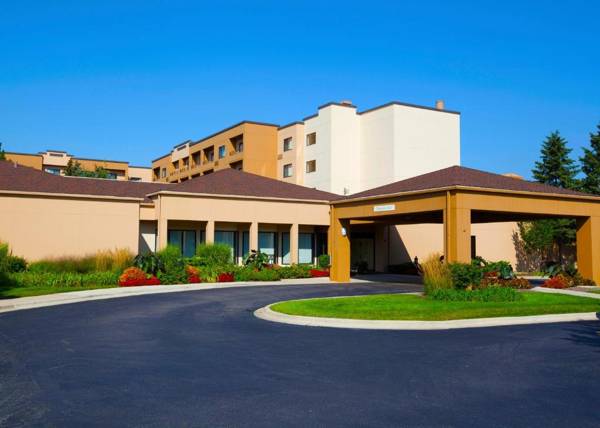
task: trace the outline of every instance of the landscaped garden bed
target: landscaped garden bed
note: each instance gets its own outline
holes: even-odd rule
[[[95,254],[78,257],[64,257],[27,263],[23,258],[13,256],[10,252],[8,245],[0,243],[0,298],[9,298],[31,296],[62,292],[87,290],[100,288],[179,284],[216,283],[224,283],[238,281],[278,281],[283,279],[319,277],[329,276],[329,257],[324,255],[319,258],[318,266],[308,265],[297,265],[281,266],[270,264],[266,254],[253,251],[245,258],[242,266],[233,264],[230,246],[219,244],[201,244],[193,257],[184,258],[177,247],[170,246],[156,253],[141,254],[135,257],[128,250],[101,251]]]
[[[509,262],[489,262],[477,257],[470,263],[444,263],[439,254],[433,254],[418,269],[423,272],[424,295],[393,294],[342,298],[332,298],[292,301],[279,303],[271,306],[271,310],[291,315],[372,320],[407,320],[436,321],[481,318],[594,312],[600,311],[600,300],[596,299],[556,294],[541,293],[529,291],[532,287],[526,279],[516,277]],[[583,279],[574,269],[555,269],[555,275],[543,284],[550,288],[565,288],[582,283],[591,283]]]
[[[400,294],[393,294],[340,298],[329,298],[291,301],[279,303],[271,306],[271,310],[289,315],[372,320],[411,320],[434,321],[481,318],[594,312],[600,311],[600,299],[534,292],[518,292],[523,298],[513,302],[477,301],[452,301],[434,300],[424,296]]]

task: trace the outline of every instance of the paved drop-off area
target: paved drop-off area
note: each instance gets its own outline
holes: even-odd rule
[[[152,295],[88,302],[0,314],[0,426],[39,425],[62,426],[360,426],[579,426],[599,426],[600,366],[600,322],[571,323],[443,331],[367,331],[302,327],[266,322],[254,317],[252,311],[271,302],[289,299],[393,291],[416,291],[416,286],[353,284],[242,288]]]

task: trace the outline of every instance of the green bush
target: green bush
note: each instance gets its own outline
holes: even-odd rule
[[[433,300],[444,301],[462,301],[485,302],[511,302],[518,301],[523,299],[523,295],[514,289],[513,288],[497,287],[490,287],[483,289],[478,289],[470,291],[466,290],[444,289],[439,289],[431,291],[427,296],[429,298]]]
[[[0,272],[6,273],[9,271],[8,266],[8,260],[10,252],[9,253],[9,248],[8,244],[0,242]]]
[[[234,273],[241,268],[232,264],[228,264],[226,265],[216,266],[212,265],[202,266],[198,267],[200,273],[200,277],[203,282],[217,282],[218,276],[224,273]]]
[[[67,287],[109,286],[115,286],[118,282],[119,272],[113,272],[76,273],[72,272],[36,272],[27,271],[23,272],[9,274],[9,278],[13,281],[13,285],[23,287],[33,288],[38,287],[44,288]]]
[[[133,260],[133,266],[137,267],[146,273],[153,276],[157,276],[159,272],[164,271],[164,264],[161,258],[155,253],[138,254]]]
[[[246,267],[238,269],[234,272],[234,277],[236,281],[276,281],[280,280],[279,271],[282,269],[271,269],[255,270],[254,268]]]
[[[7,271],[12,273],[25,271],[27,268],[27,263],[25,259],[21,257],[10,255],[7,258]]]
[[[311,268],[310,265],[298,264],[293,265],[280,267],[277,271],[281,279],[309,278],[311,276],[310,272]]]
[[[483,272],[482,268],[474,264],[460,263],[448,263],[454,287],[458,289],[464,289],[470,286],[477,287],[483,278]]]
[[[187,283],[187,274],[185,270],[185,264],[181,254],[180,248],[169,244],[168,246],[156,253],[158,257],[161,261],[164,269],[163,271],[159,271],[157,276],[162,284],[182,284]]]
[[[318,267],[322,269],[325,269],[329,267],[330,265],[330,256],[327,254],[323,254],[318,257]]]
[[[266,254],[255,250],[251,250],[251,251],[245,258],[243,262],[244,266],[247,266],[258,270],[262,270],[269,262],[269,256]]]
[[[232,263],[232,259],[231,248],[227,244],[217,243],[211,244],[199,244],[196,249],[195,265],[202,266],[224,266]]]

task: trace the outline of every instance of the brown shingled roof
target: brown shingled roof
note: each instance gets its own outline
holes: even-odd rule
[[[593,196],[584,193],[543,184],[524,180],[460,166],[453,166],[447,168],[428,173],[368,190],[336,199],[340,201],[350,199],[388,195],[392,194],[444,188],[456,186],[538,193],[583,196]]]
[[[64,177],[55,175],[29,167],[14,164],[8,161],[0,161],[0,190],[62,194],[101,196],[128,197],[144,199],[148,194],[171,187],[172,185],[161,183],[135,182],[75,177]]]
[[[186,181],[165,189],[171,192],[179,192],[224,195],[253,196],[258,197],[309,200],[329,201],[338,197],[338,195],[302,186],[233,169],[223,169],[210,174]]]

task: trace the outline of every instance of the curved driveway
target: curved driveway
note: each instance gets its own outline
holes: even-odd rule
[[[366,331],[302,327],[271,323],[254,318],[253,310],[278,300],[319,296],[415,290],[414,286],[351,284],[244,288],[152,295],[90,302],[0,314],[0,426],[274,426],[278,427],[299,426],[600,426],[600,349],[599,322],[506,327],[432,332]]]

